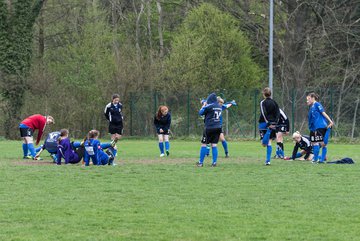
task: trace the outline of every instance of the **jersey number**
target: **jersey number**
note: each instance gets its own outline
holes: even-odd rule
[[[216,121],[217,120],[219,120],[221,116],[221,111],[215,111],[214,113]]]

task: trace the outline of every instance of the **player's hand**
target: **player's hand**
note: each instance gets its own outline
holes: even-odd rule
[[[206,104],[206,100],[205,99],[201,99],[200,103],[203,105]]]
[[[162,133],[164,132],[163,129],[160,129],[159,132]]]
[[[237,104],[235,100],[233,100],[229,103],[233,106],[237,106]]]
[[[34,158],[35,159],[36,159],[41,155],[37,154],[36,154]]]
[[[334,124],[333,122],[330,122],[328,126],[327,127],[327,128],[331,128]]]

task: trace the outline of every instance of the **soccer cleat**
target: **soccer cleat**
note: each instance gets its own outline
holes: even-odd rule
[[[43,158],[39,157],[34,157],[33,160],[43,160]]]
[[[225,155],[225,158],[229,158],[229,154],[227,152]]]
[[[289,157],[286,156],[282,159],[287,160],[289,160],[287,161],[293,160]]]
[[[202,163],[198,163],[197,161],[196,166],[199,167],[203,167],[203,164]]]
[[[270,166],[270,161],[266,161],[265,164],[266,166]]]
[[[319,161],[312,160],[311,163],[313,164],[317,164],[318,162]]]
[[[33,159],[32,156],[28,155],[29,156],[24,156],[23,159]]]
[[[217,165],[217,163],[212,163],[211,167],[216,167]]]
[[[162,153],[161,152],[160,157],[164,157],[165,155],[166,154]]]
[[[276,156],[275,154],[273,158],[275,159],[279,159],[281,157],[279,156],[276,154]]]
[[[169,156],[170,154],[169,150],[166,150],[166,155]]]

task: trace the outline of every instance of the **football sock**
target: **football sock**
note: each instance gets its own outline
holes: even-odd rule
[[[316,146],[313,146],[314,161],[318,161],[319,157],[320,147],[319,145],[314,145]]]
[[[206,155],[207,151],[207,147],[205,146],[201,146],[200,152],[200,156],[199,163],[202,164]]]
[[[266,162],[270,162],[271,159],[272,147],[273,146],[269,145],[267,147],[266,158]]]
[[[271,129],[268,128],[263,138],[262,143],[263,145],[267,145],[268,144],[270,139]]]
[[[300,158],[302,155],[299,151],[296,155],[296,158]]]
[[[325,134],[324,139],[325,140],[323,140],[325,145],[327,145],[330,137],[331,129],[332,128],[328,128]]]
[[[228,155],[228,147],[227,142],[225,139],[223,142],[222,140],[222,145],[224,149],[226,155],[227,153]]]
[[[206,148],[206,156],[209,156],[210,154],[210,145],[207,145]]]
[[[23,143],[22,146],[23,152],[24,156],[23,154],[24,157],[28,156],[28,144]]]
[[[110,146],[109,151],[110,149],[114,157],[118,156],[117,155],[117,149],[113,148],[115,147],[111,147]]]
[[[40,145],[39,147],[35,149],[36,154],[37,153],[42,149],[43,145]]]
[[[278,148],[277,155],[280,157],[284,157],[284,146],[282,142],[277,142],[277,150]]]
[[[323,146],[325,147],[322,147],[322,155],[321,162],[325,162],[326,161],[327,151],[327,146]]]
[[[109,143],[104,143],[100,145],[102,149],[106,149],[111,147],[111,144]]]
[[[33,143],[29,143],[31,144],[28,144],[28,150],[29,150],[32,157],[34,158],[36,155],[35,149]]]
[[[165,144],[165,150],[168,151],[170,150],[170,145],[169,141],[166,141]]]
[[[216,164],[218,155],[218,151],[217,146],[213,147],[212,148],[212,156],[213,162],[211,163]]]
[[[163,142],[159,142],[159,147],[161,154],[164,154],[164,147]]]

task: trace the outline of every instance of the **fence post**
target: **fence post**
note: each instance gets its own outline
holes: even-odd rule
[[[292,116],[291,129],[293,134],[295,131],[295,125],[294,127],[295,123],[295,99],[296,91],[294,87],[292,90]]]
[[[153,95],[154,99],[154,113],[158,112],[157,111],[158,103],[157,104],[157,99],[158,95],[157,97],[157,92],[155,89],[154,93],[154,97]]]
[[[330,118],[333,119],[333,90],[330,86]],[[330,137],[334,136],[333,135],[333,131],[330,132]],[[338,124],[337,122],[336,124]]]
[[[257,90],[255,90],[254,93],[254,139],[256,139],[257,127],[257,120],[256,122],[257,118]]]
[[[227,109],[225,110],[226,116],[226,126],[225,135],[228,136],[229,134],[229,110]]]
[[[130,96],[130,136],[133,136],[133,113],[134,109],[133,98],[133,94],[131,91]]]
[[[187,94],[187,136],[191,135],[190,134],[190,89],[188,89]]]

